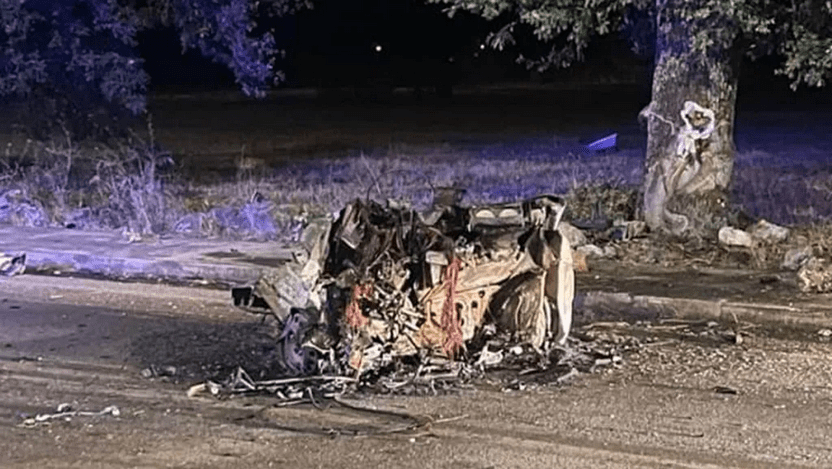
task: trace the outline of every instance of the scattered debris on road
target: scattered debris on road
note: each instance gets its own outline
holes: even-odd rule
[[[582,374],[605,373],[623,366],[628,360],[649,350],[658,353],[669,348],[676,348],[688,343],[708,344],[714,354],[745,343],[745,339],[753,339],[755,326],[738,324],[724,324],[713,321],[667,319],[657,322],[595,322],[581,326],[572,331],[565,346],[552,348],[546,353],[537,352],[527,344],[491,341],[470,358],[451,361],[440,357],[396,361],[386,368],[370,370],[360,374],[349,372],[342,375],[322,374],[256,380],[242,367],[229,374],[191,386],[188,397],[212,396],[218,398],[243,395],[264,394],[277,398],[276,408],[304,404],[322,407],[340,396],[358,393],[398,395],[436,395],[468,389],[494,389],[506,392],[527,390],[547,386],[565,385]]]
[[[30,427],[49,423],[54,420],[64,420],[68,421],[75,417],[93,417],[110,416],[117,417],[121,415],[120,409],[116,406],[108,406],[98,412],[88,411],[73,410],[71,406],[65,402],[57,406],[55,413],[45,414],[39,414],[34,417],[27,418],[22,421],[20,425],[26,427]]]
[[[420,214],[405,203],[390,200],[385,205],[369,200],[356,200],[345,207],[335,222],[307,237],[305,262],[284,266],[280,272],[264,276],[252,287],[233,289],[234,305],[277,319],[277,357],[286,377],[314,377],[321,392],[335,393],[357,382],[387,392],[416,392],[458,385],[468,377],[493,368],[510,368],[531,375],[558,369],[558,375],[568,373],[571,367],[558,365],[574,354],[567,342],[571,326],[574,291],[573,252],[567,237],[559,229],[566,203],[561,198],[545,195],[515,203],[462,207],[458,188],[438,190],[432,209]],[[309,381],[278,380],[255,382],[240,368],[224,388],[243,391],[266,390],[290,399],[301,399]],[[352,379],[328,379],[324,376],[348,376]],[[217,389],[209,384],[193,392]]]
[[[525,344],[542,357],[553,347],[565,345],[571,324],[574,279],[571,245],[557,230],[566,204],[555,196],[540,196],[523,202],[464,208],[457,204],[458,195],[440,193],[431,211],[418,214],[406,204],[390,200],[385,207],[373,201],[357,200],[347,206],[329,229],[321,231],[305,262],[264,277],[252,288],[233,290],[234,304],[271,315],[279,322],[280,359],[288,375],[306,376],[322,372],[377,372],[395,365],[398,360],[407,358],[427,367],[431,362],[476,359],[500,335],[502,344]]]
[[[437,195],[433,209],[419,214],[404,203],[357,200],[345,207],[336,221],[306,238],[304,261],[262,278],[254,287],[233,290],[234,304],[275,318],[278,326],[276,359],[280,365],[283,379],[256,381],[241,368],[222,383],[207,384],[193,392],[228,393],[270,392],[292,403],[339,394],[351,388],[407,394],[434,393],[465,386],[480,379],[491,380],[503,389],[522,389],[533,384],[565,382],[577,373],[620,364],[622,352],[642,345],[636,337],[595,337],[590,329],[581,331],[578,338],[570,338],[575,269],[586,270],[587,259],[641,257],[642,261],[657,249],[685,257],[698,248],[647,234],[645,224],[624,218],[632,202],[630,195],[607,190],[608,210],[579,206],[569,223],[561,221],[567,206],[560,197],[542,196],[516,203],[461,207],[459,192],[451,188]],[[750,250],[762,247],[781,249],[789,231],[762,221],[743,233],[753,240]],[[741,344],[745,337],[737,330],[722,330],[711,325],[692,335],[699,339],[711,335],[718,343]],[[736,254],[711,242],[705,246],[713,257],[700,261],[704,263]],[[617,210],[623,216],[612,220],[604,214]]]

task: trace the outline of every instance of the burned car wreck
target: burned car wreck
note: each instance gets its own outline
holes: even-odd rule
[[[542,352],[554,346],[564,345],[571,327],[574,280],[571,246],[558,229],[565,205],[561,198],[545,195],[520,202],[468,207],[459,206],[460,192],[451,189],[437,196],[431,210],[421,213],[396,200],[383,204],[370,200],[355,200],[343,209],[336,221],[314,232],[300,261],[264,276],[252,287],[233,289],[234,304],[248,310],[268,314],[277,320],[278,333],[277,360],[287,376],[334,374],[360,375],[367,370],[381,370],[400,360],[423,362],[428,360],[461,361],[486,360],[490,343],[499,336],[502,345],[522,345]]]

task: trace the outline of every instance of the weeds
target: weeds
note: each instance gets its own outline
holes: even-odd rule
[[[145,140],[134,134],[124,140],[107,143],[76,142],[66,129],[44,142],[28,140],[18,149],[11,142],[0,160],[0,193],[4,194],[8,215],[4,221],[26,225],[98,228],[122,228],[139,234],[162,233],[171,228],[175,215],[171,209],[177,205],[158,170],[172,166],[173,160],[154,144],[152,124],[148,123],[149,140]],[[23,211],[13,208],[27,206],[29,215],[23,219],[18,215]],[[35,216],[31,207],[36,207],[39,214]]]
[[[106,205],[100,208],[100,216],[107,220],[107,225],[114,227],[121,227],[133,233],[143,234],[161,234],[170,229],[176,221],[176,214],[172,207],[178,206],[158,171],[174,166],[173,161],[169,154],[162,152],[155,146],[151,133],[151,139],[146,142],[134,136],[127,142],[101,148],[96,156],[95,167],[95,175],[90,179],[89,184],[93,194],[100,200],[107,200]]]
[[[19,207],[15,210],[0,209],[0,221],[41,226],[120,229],[141,235],[177,232],[201,236],[265,239],[289,239],[296,233],[299,216],[333,214],[354,198],[405,199],[418,209],[429,207],[436,187],[457,186],[466,189],[464,204],[482,204],[517,200],[543,193],[566,194],[574,218],[632,218],[638,204],[637,191],[641,176],[641,159],[637,150],[589,157],[566,150],[559,151],[529,144],[524,151],[508,151],[503,159],[444,145],[424,147],[399,146],[380,153],[288,164],[273,170],[241,149],[236,170],[227,181],[199,186],[187,183],[178,174],[172,157],[155,143],[153,128],[149,123],[146,137],[135,134],[118,142],[94,145],[74,142],[67,131],[45,143],[28,141],[8,146],[0,159],[0,205]],[[832,175],[820,171],[808,177],[782,171],[764,171],[751,164],[749,155],[738,156],[734,199],[752,215],[783,224],[823,220],[828,217]]]
[[[562,113],[550,112],[544,120],[522,106],[511,103],[510,120],[497,126],[485,107],[459,108],[435,124],[421,107],[408,107],[390,114],[380,108],[372,119],[322,118],[318,107],[287,106],[274,128],[241,115],[222,120],[222,128],[212,128],[201,121],[180,128],[184,111],[169,110],[166,142],[179,151],[174,157],[157,144],[157,131],[149,121],[146,130],[97,144],[74,140],[65,127],[44,140],[19,140],[6,146],[0,155],[0,222],[93,229],[120,229],[141,235],[179,233],[201,236],[279,240],[294,238],[303,217],[334,214],[354,198],[404,199],[420,210],[430,206],[436,187],[455,186],[465,188],[464,205],[515,201],[543,193],[566,195],[572,218],[632,218],[643,171],[643,142],[622,130],[621,138],[634,142],[628,150],[602,155],[584,155],[576,137],[578,125],[563,121]],[[800,150],[819,162],[830,149],[810,147],[798,138],[792,147],[777,147],[773,130],[766,151],[750,148],[738,152],[731,199],[751,216],[786,225],[818,223],[832,221],[832,172],[821,165],[810,170],[797,164],[811,158],[789,157]],[[750,146],[752,141],[739,130],[739,146]],[[178,154],[191,153],[190,167],[184,164]],[[443,143],[445,131],[454,133],[453,143]],[[565,129],[563,135],[552,136],[551,128]],[[620,124],[614,115],[607,126]],[[531,135],[513,135],[518,128]],[[185,136],[183,145],[173,144]]]

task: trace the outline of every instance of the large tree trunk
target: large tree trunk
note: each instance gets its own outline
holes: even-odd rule
[[[691,12],[704,5],[706,0],[657,0],[657,23],[656,62],[653,80],[651,104],[641,112],[648,122],[648,136],[644,188],[644,219],[652,230],[687,237],[712,236],[724,221],[722,214],[732,175],[734,155],[733,134],[739,55],[727,21],[723,23],[715,12],[706,20],[691,20]],[[706,54],[695,46],[695,38],[713,40]]]

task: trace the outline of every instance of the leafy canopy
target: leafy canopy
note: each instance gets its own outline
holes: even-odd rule
[[[489,38],[490,46],[499,49],[516,44],[519,36],[530,35],[548,46],[546,52],[530,58],[521,55],[517,60],[531,68],[545,69],[550,66],[566,67],[583,58],[584,51],[593,36],[621,32],[629,36],[636,51],[652,51],[654,47],[682,47],[693,56],[737,47],[752,58],[775,54],[784,60],[776,72],[788,76],[794,89],[801,83],[821,87],[832,74],[832,1],[826,0],[508,0],[426,0],[430,3],[447,4],[446,12],[451,16],[462,10],[473,13],[499,24]],[[694,33],[685,44],[655,44],[656,13],[660,8],[671,6],[674,14],[683,19]]]
[[[257,96],[283,77],[272,65],[278,52],[272,32],[268,28],[269,18],[287,14],[311,5],[302,0],[0,0],[0,95],[30,96],[38,86],[48,86],[52,89],[68,91],[85,90],[138,114],[145,109],[145,97],[149,78],[136,51],[137,37],[140,32],[162,26],[175,26],[179,32],[183,50],[194,49],[231,69],[244,93]]]

